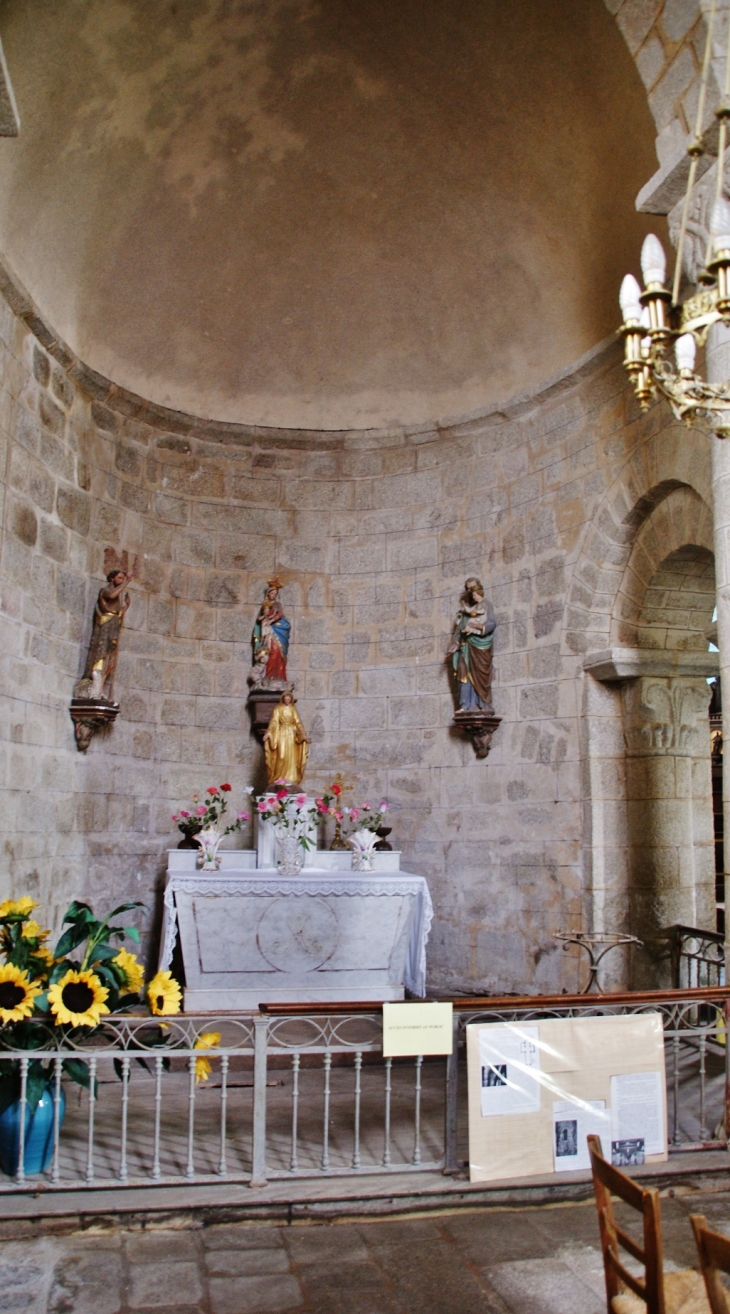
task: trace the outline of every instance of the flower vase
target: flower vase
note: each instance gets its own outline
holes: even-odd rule
[[[352,869],[358,871],[369,872],[373,871],[373,854],[378,838],[376,833],[367,829],[360,829],[349,837],[349,843],[353,850]]]
[[[44,1173],[50,1165],[55,1145],[54,1128],[55,1121],[53,1083],[49,1083],[32,1113],[27,1103],[25,1109],[24,1170],[26,1176]],[[19,1163],[20,1123],[20,1099],[13,1101],[0,1115],[0,1167],[5,1174],[12,1177],[17,1175]],[[59,1132],[65,1113],[65,1094],[61,1087],[59,1102]]]
[[[200,853],[198,857],[198,866],[204,871],[217,871],[221,864],[221,859],[218,855],[218,848],[223,837],[222,833],[212,826],[198,832],[194,837],[195,841],[200,847]]]
[[[284,876],[295,876],[300,873],[303,863],[303,855],[299,837],[285,832],[275,835],[279,854],[277,864],[278,871]]]

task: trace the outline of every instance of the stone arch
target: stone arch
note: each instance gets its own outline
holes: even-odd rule
[[[586,543],[587,556],[599,559],[606,594],[593,597],[609,645],[586,655],[584,690],[585,857],[590,906],[586,913],[598,930],[625,930],[650,941],[675,921],[714,929],[714,863],[707,681],[716,659],[708,653],[705,631],[711,619],[715,593],[712,520],[707,487],[709,465],[691,472],[695,486],[676,476],[690,472],[685,448],[676,446],[670,460],[675,474],[666,475],[667,441],[648,443],[661,463],[648,487],[636,487],[638,452],[616,482]],[[651,949],[620,968],[617,980],[637,987],[668,983],[666,963]],[[631,484],[636,488],[635,502],[626,507],[625,494]],[[651,470],[646,451],[640,463]]]
[[[699,533],[699,545],[712,546],[712,511],[710,438],[706,434],[681,428],[662,408],[655,408],[656,428],[649,438],[632,450],[585,531],[571,577],[563,621],[563,650],[585,655],[603,650],[613,640],[614,608],[635,543],[643,525],[652,519],[657,509],[682,488],[688,491],[668,505],[679,514],[679,506],[695,507],[690,515],[700,517],[693,532]]]
[[[692,488],[680,485],[672,490],[641,523],[620,583],[614,606],[610,638],[616,645],[646,649],[707,649],[704,632],[711,620],[715,592],[712,529],[708,506]],[[699,588],[701,599],[690,596]]]
[[[706,34],[705,19],[700,0],[662,0],[652,3],[645,0],[603,0],[614,16],[643,81],[657,129],[657,153],[661,164],[683,150],[686,135],[694,126],[700,65]]]

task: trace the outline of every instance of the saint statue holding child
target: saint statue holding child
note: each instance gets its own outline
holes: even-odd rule
[[[466,581],[447,656],[451,657],[459,698],[459,710],[456,715],[481,711],[493,715],[492,696],[492,650],[496,621],[491,603],[486,601],[481,580],[471,576]]]

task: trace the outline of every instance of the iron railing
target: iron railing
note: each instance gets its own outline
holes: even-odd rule
[[[669,947],[673,988],[682,989],[721,986],[725,984],[725,938],[723,933],[676,924],[666,929],[662,937]]]
[[[726,1029],[730,1013],[730,988],[714,988],[593,996],[463,999],[454,1001],[454,1052],[450,1058],[387,1059],[382,1056],[382,1015],[374,1004],[263,1006],[257,1016],[186,1015],[165,1019],[164,1049],[149,1017],[109,1017],[92,1035],[74,1044],[38,1021],[37,1049],[2,1051],[2,1058],[18,1060],[20,1075],[20,1157],[16,1178],[0,1177],[0,1191],[62,1189],[242,1181],[258,1187],[273,1179],[459,1170],[466,1156],[467,1116],[464,1074],[467,1024],[659,1011],[664,1023],[670,1151],[725,1147],[729,1082]],[[48,1173],[29,1181],[26,1171],[24,1137],[28,1066],[39,1057],[49,1063],[56,1132],[53,1160]],[[75,1087],[63,1077],[63,1062],[72,1057],[88,1063],[89,1088]],[[208,1057],[213,1069],[210,1082],[196,1085],[196,1060]],[[222,1042],[213,1049],[195,1048],[201,1033],[219,1031]]]
[[[467,1025],[471,1023],[522,1022],[551,1018],[660,1012],[664,1031],[670,1152],[725,1148],[730,1115],[730,1059],[726,1042],[727,1028],[730,1017],[730,990],[723,986],[697,989],[615,993],[602,996],[585,995],[526,998],[488,998],[481,1000],[459,1000],[454,1003],[454,1048],[447,1070],[447,1122],[445,1134],[445,1171],[455,1171],[459,1166],[459,1071]]]

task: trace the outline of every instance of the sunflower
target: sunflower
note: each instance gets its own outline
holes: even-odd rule
[[[26,895],[16,901],[10,900],[5,900],[0,906],[0,919],[11,918],[18,918],[23,919],[27,918],[32,911],[37,906],[36,902]]]
[[[70,1024],[74,1026],[95,1026],[99,1024],[100,1016],[110,1011],[105,1002],[109,992],[93,971],[69,969],[63,977],[48,990],[48,1000],[57,1024]]]
[[[217,1047],[221,1039],[220,1033],[214,1032],[204,1032],[199,1034],[194,1043],[194,1049],[208,1049]],[[201,1081],[207,1081],[212,1071],[212,1065],[209,1059],[205,1057],[195,1059],[195,1076],[196,1084]]]
[[[123,972],[126,979],[125,983],[128,990],[136,995],[140,992],[144,983],[144,970],[135,955],[122,948],[111,961]]]
[[[42,987],[36,983],[29,980],[26,972],[11,964],[0,966],[0,1019],[4,1023],[22,1020],[32,1014],[35,997],[41,993]]]
[[[180,988],[177,981],[173,979],[170,971],[159,971],[147,985],[147,992],[150,1008],[153,1014],[157,1015],[174,1014],[179,1013],[182,996]]]
[[[47,971],[54,964],[55,960],[53,952],[47,946],[39,946],[32,950],[32,957],[43,962]]]
[[[21,933],[23,939],[34,939],[43,940],[48,938],[50,934],[50,930],[44,930],[35,919],[31,919],[23,924]]]

